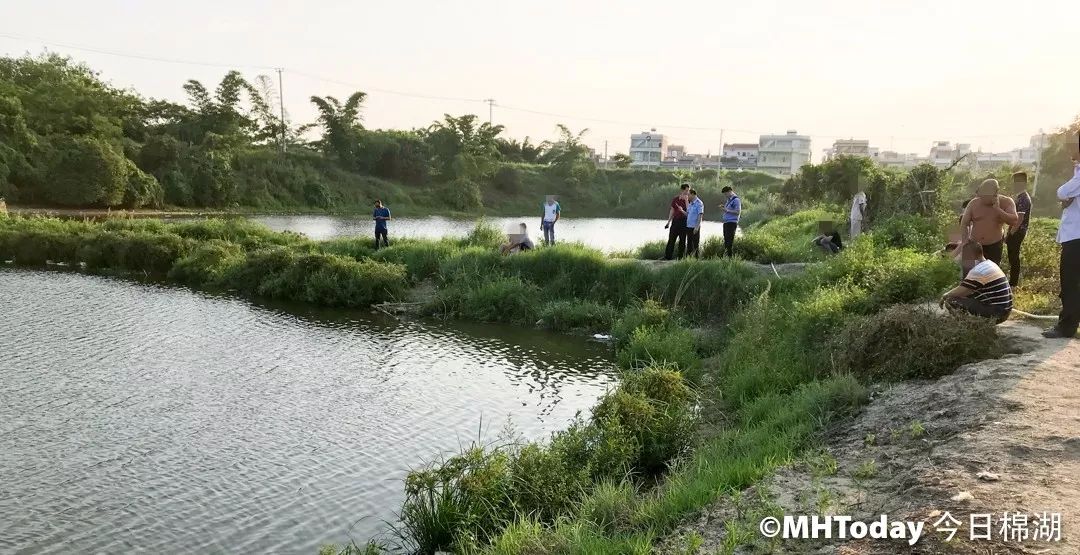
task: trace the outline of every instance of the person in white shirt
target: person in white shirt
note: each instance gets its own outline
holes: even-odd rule
[[[850,239],[853,239],[861,233],[863,220],[865,219],[866,205],[867,203],[866,194],[860,189],[853,198],[850,214]]]
[[[553,196],[548,196],[545,203],[542,207],[543,213],[542,224],[542,228],[544,235],[544,242],[546,246],[552,246],[555,242],[555,230],[554,232],[555,223],[561,218],[561,205],[557,202]]]
[[[1069,147],[1074,165],[1074,177],[1057,189],[1057,197],[1063,208],[1057,239],[1061,246],[1060,269],[1060,295],[1062,308],[1057,325],[1043,332],[1043,337],[1054,338],[1062,337],[1070,338],[1075,336],[1080,322],[1080,203],[1078,199],[1080,195],[1080,136],[1068,136]]]

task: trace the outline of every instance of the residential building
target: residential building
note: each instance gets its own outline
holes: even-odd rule
[[[1045,134],[1041,133],[1031,137],[1028,146],[1012,150],[1013,162],[1015,164],[1033,167],[1039,163],[1042,151],[1049,143],[1049,136]]]
[[[631,142],[629,152],[631,159],[631,167],[640,168],[659,168],[663,160],[666,144],[664,134],[656,133],[655,128],[650,131],[631,135]]]
[[[747,164],[752,166],[756,166],[758,158],[759,145],[754,143],[734,143],[723,145],[722,158],[734,159],[743,164]]]
[[[824,151],[823,161],[831,160],[840,156],[857,156],[870,158],[873,150],[876,155],[877,149],[870,148],[868,140],[842,139],[835,141],[832,147]]]
[[[937,141],[931,147],[930,153],[927,161],[940,169],[944,169],[954,165],[960,160],[972,153],[970,144],[960,143],[954,147],[949,141]]]
[[[800,135],[794,130],[789,130],[785,135],[761,135],[759,141],[757,168],[761,171],[779,176],[786,176],[793,175],[804,165],[810,162],[811,154],[811,144],[809,136]]]
[[[876,157],[877,163],[883,167],[888,167],[906,169],[912,168],[926,160],[913,153],[900,153],[893,151],[882,151]]]

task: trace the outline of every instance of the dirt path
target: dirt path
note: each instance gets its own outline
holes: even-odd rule
[[[743,534],[756,539],[735,552],[756,553],[1080,553],[1080,340],[1044,340],[1038,327],[1011,321],[1000,328],[1019,354],[968,365],[937,381],[899,384],[880,393],[860,416],[831,431],[822,451],[776,473],[753,492],[743,492],[740,502],[722,501],[673,535],[665,545],[686,545],[684,537],[694,532],[705,540],[701,553],[712,553],[722,546],[732,522],[743,522]],[[772,513],[850,515],[857,519],[874,520],[881,515],[926,521],[924,537],[913,549],[898,541],[766,542],[757,532],[757,521],[771,508]],[[1060,514],[1061,541],[1004,541],[1000,533],[1003,512],[1027,514],[1029,535],[1037,529],[1036,516]],[[970,540],[971,515],[993,514],[992,540]],[[947,512],[962,523],[953,541],[946,543],[934,524]]]

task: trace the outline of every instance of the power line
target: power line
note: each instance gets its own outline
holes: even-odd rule
[[[160,57],[126,53],[92,47],[54,41],[33,37],[0,33],[0,37],[16,40],[40,43],[47,46],[53,46],[119,57],[177,64],[225,68],[249,68],[271,70],[278,69],[272,66],[268,66],[245,64],[229,64]]]
[[[367,92],[369,91],[400,96],[436,100],[478,103],[483,103],[487,101],[483,99],[423,94],[399,91],[372,87],[321,76],[314,74],[296,70],[286,69],[288,73],[324,82],[361,89]]]
[[[361,90],[404,97],[458,102],[479,103],[487,103],[489,108],[489,121],[494,100],[486,99],[424,94],[372,87],[326,77],[302,71],[272,66],[248,64],[230,64],[125,53],[96,47],[85,46],[28,36],[0,33],[0,37],[22,41],[37,42],[47,46],[53,46],[125,58],[176,64],[235,69],[236,68],[248,68],[275,71],[285,71],[295,75],[329,83],[351,87]],[[639,122],[578,116],[510,106],[499,104],[500,109],[568,120],[634,127],[710,132],[717,133],[725,132],[756,135],[773,135],[775,131],[748,130],[725,127],[693,126]],[[949,134],[954,139],[985,139],[1027,137],[1026,133],[1010,134],[962,135]],[[846,139],[858,134],[849,134],[838,135],[804,134],[813,139]],[[889,138],[911,141],[924,140],[938,140],[930,137],[908,137],[894,136]]]

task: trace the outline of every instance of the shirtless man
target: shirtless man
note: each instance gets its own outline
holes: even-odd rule
[[[964,242],[971,240],[978,242],[982,247],[985,258],[1000,266],[1005,236],[1004,226],[1018,226],[1023,215],[1017,214],[1014,199],[999,194],[999,182],[995,179],[987,179],[978,186],[976,198],[968,203],[961,220],[961,227]]]

